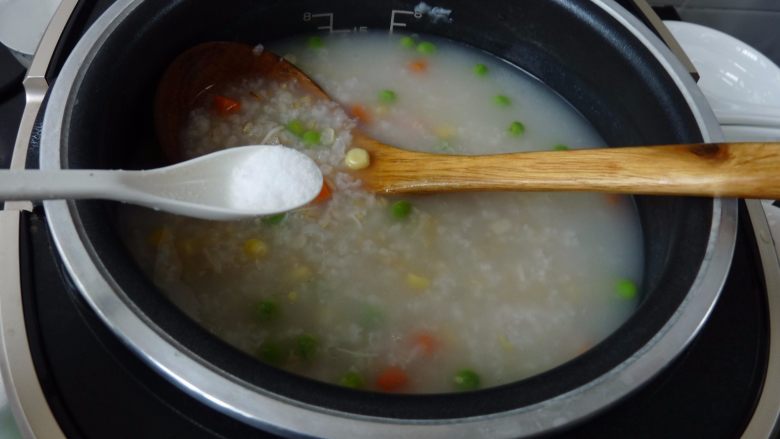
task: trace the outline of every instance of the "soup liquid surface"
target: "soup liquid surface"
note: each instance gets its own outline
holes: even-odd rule
[[[121,229],[139,264],[165,295],[196,321],[225,341],[265,362],[319,380],[365,390],[420,393],[472,390],[511,382],[543,372],[582,353],[617,329],[633,312],[642,275],[642,246],[639,220],[631,198],[600,194],[478,193],[396,197],[377,196],[364,192],[343,162],[355,128],[385,142],[411,149],[443,153],[476,154],[600,146],[605,142],[579,114],[543,84],[514,67],[483,52],[440,39],[414,35],[357,34],[301,37],[267,47],[305,70],[337,103],[322,103],[303,95],[295,83],[277,84],[254,77],[216,92],[239,106],[228,109],[218,97],[192,112],[184,134],[184,156],[192,157],[223,148],[248,144],[279,143],[303,150],[320,164],[331,192],[309,206],[285,215],[234,222],[208,222],[124,206]]]

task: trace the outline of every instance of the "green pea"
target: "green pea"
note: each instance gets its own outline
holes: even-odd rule
[[[470,369],[462,369],[455,374],[453,378],[453,382],[457,390],[465,391],[478,389],[480,386],[480,378],[477,373]]]
[[[394,103],[397,99],[397,95],[393,90],[385,89],[386,90],[381,90],[378,94],[378,98],[380,102],[386,104],[390,104]]]
[[[525,127],[524,124],[518,121],[513,121],[510,125],[508,129],[509,133],[513,136],[517,137],[522,135],[525,131]]]
[[[255,306],[255,317],[261,322],[270,322],[275,320],[279,318],[281,311],[279,303],[275,300],[271,299],[265,299],[258,302]]]
[[[385,315],[382,309],[376,306],[372,305],[366,305],[361,309],[359,321],[360,325],[368,329],[374,329],[379,327],[383,324],[385,319]]]
[[[286,129],[296,136],[301,137],[306,130],[302,122],[298,119],[294,119],[286,125]]]
[[[417,51],[422,54],[426,55],[430,55],[436,52],[437,48],[435,44],[432,43],[427,41],[422,41],[424,42],[420,42],[417,46]]]
[[[310,147],[315,146],[320,144],[321,140],[321,136],[319,132],[314,130],[307,130],[302,134],[301,139],[305,146]]]
[[[353,389],[359,389],[364,388],[365,382],[362,376],[356,372],[349,371],[340,379],[339,384],[345,387]]]
[[[506,107],[510,106],[512,102],[510,98],[504,95],[497,95],[493,97],[493,102],[498,106],[502,107]]]
[[[315,358],[318,348],[318,342],[317,338],[309,334],[303,334],[295,338],[295,352],[299,358],[307,362],[311,361]]]
[[[634,299],[637,295],[638,291],[637,285],[633,281],[626,279],[619,279],[615,285],[615,290],[617,295],[622,298],[628,300]]]
[[[310,48],[315,49],[319,49],[324,47],[324,43],[323,39],[319,36],[313,36],[307,39],[307,46]]]
[[[286,213],[282,213],[276,214],[263,217],[261,221],[264,223],[262,224],[271,225],[277,225],[281,223],[286,217]]]
[[[282,363],[284,359],[284,350],[280,344],[270,341],[266,341],[259,347],[258,351],[258,355],[261,360],[269,364],[274,365],[278,365]]]
[[[561,144],[556,144],[553,148],[553,150],[559,151],[563,151],[571,149],[567,145]]]
[[[474,74],[481,77],[487,75],[487,74],[489,70],[488,68],[485,64],[479,63],[474,66],[473,71]]]
[[[400,43],[402,47],[407,48],[413,48],[415,45],[415,41],[412,37],[408,36],[405,36],[400,39]]]
[[[447,140],[442,140],[437,144],[436,148],[440,151],[445,152],[450,152],[454,150],[454,148],[451,142]]]
[[[403,219],[409,216],[412,210],[412,204],[408,201],[404,200],[400,200],[393,203],[390,207],[390,209],[392,216],[398,219]]]

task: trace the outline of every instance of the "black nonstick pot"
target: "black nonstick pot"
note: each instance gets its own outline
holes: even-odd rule
[[[463,394],[395,395],[356,391],[313,381],[264,365],[215,338],[180,312],[144,277],[119,239],[115,226],[115,204],[96,201],[44,203],[53,237],[75,285],[107,325],[135,352],[168,379],[207,404],[256,427],[283,434],[332,437],[373,436],[429,437],[522,436],[563,428],[610,405],[637,388],[668,364],[696,333],[715,302],[726,276],[735,240],[736,208],[735,200],[667,197],[636,197],[644,235],[645,271],[642,300],[636,313],[610,337],[580,357],[547,372],[516,383]],[[695,84],[660,41],[624,10],[610,0],[443,1],[429,4],[441,13],[429,14],[424,4],[407,1],[334,1],[184,0],[161,2],[118,0],[91,28],[70,56],[50,95],[42,133],[41,168],[120,168],[163,163],[154,135],[153,102],[155,87],[167,65],[182,51],[204,41],[225,40],[255,44],[302,33],[368,29],[425,33],[449,38],[491,52],[540,78],[579,110],[611,145],[682,143],[719,140],[718,125]]]

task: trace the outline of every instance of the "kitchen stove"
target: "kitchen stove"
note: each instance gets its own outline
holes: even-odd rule
[[[180,391],[135,356],[100,320],[76,290],[57,255],[40,205],[19,215],[20,294],[6,278],[0,286],[3,319],[17,302],[23,311],[23,326],[29,353],[23,355],[18,333],[9,334],[14,322],[2,320],[4,352],[10,363],[4,372],[12,404],[16,403],[20,430],[31,437],[106,438],[172,437],[203,438],[261,437],[267,435],[210,408]],[[773,428],[777,435],[778,400],[767,393],[777,388],[777,372],[768,365],[776,364],[778,352],[772,352],[771,330],[777,333],[780,271],[764,213],[758,201],[740,204],[738,238],[731,270],[722,295],[703,329],[681,356],[639,391],[587,421],[549,437],[649,438],[734,437],[768,437]],[[11,57],[0,53],[0,161],[3,168],[10,166],[15,136],[24,112],[25,96],[21,83],[22,71]],[[78,1],[70,19],[62,18],[65,30],[41,79],[54,81],[65,57],[87,26],[112,2],[107,0]],[[0,242],[3,268],[9,251],[16,251],[16,243],[5,240],[16,223],[5,216],[12,212],[0,212]],[[32,135],[27,167],[37,166],[36,135]],[[32,366],[21,376],[19,362],[28,356]],[[618,2],[640,15],[642,11],[630,0]],[[8,203],[8,210],[18,210],[19,203]],[[69,12],[65,1],[58,14]]]

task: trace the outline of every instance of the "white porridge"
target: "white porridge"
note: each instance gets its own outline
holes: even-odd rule
[[[277,84],[253,77],[218,91],[206,105],[193,111],[182,137],[187,159],[226,147],[250,144],[283,144],[302,150],[320,164],[329,189],[310,205],[285,215],[235,222],[208,222],[125,206],[121,230],[138,263],[164,294],[192,318],[229,343],[267,363],[319,380],[365,390],[418,393],[461,391],[494,386],[538,374],[579,355],[614,331],[635,309],[642,276],[642,243],[638,215],[630,198],[597,194],[481,193],[394,197],[377,196],[363,191],[344,163],[353,130],[359,129],[387,143],[406,148],[445,153],[474,154],[597,146],[604,143],[590,125],[560,97],[520,70],[481,51],[425,36],[363,33],[333,36],[308,36],[267,46],[307,72],[336,102],[324,103],[301,94],[295,83]]]

